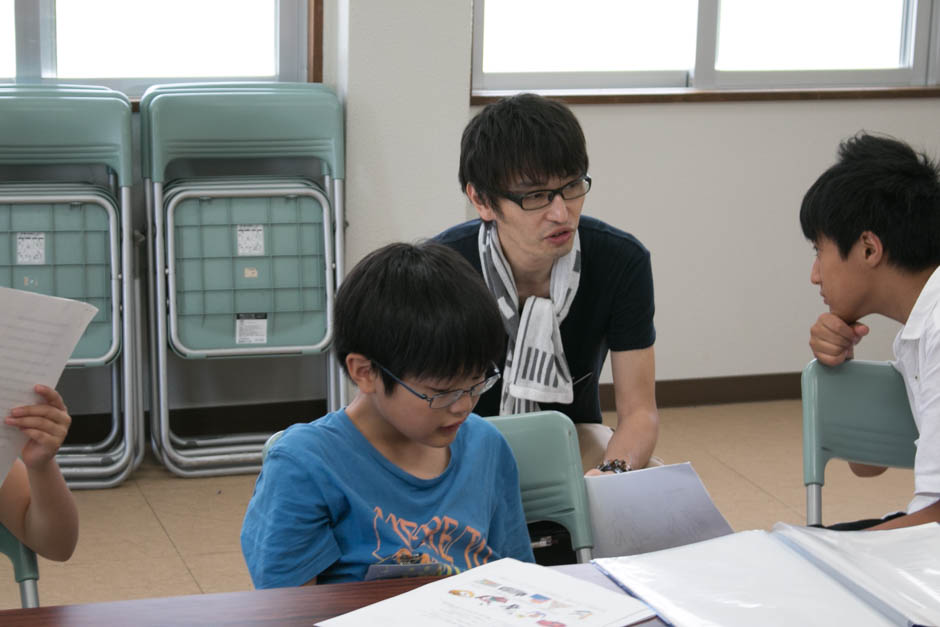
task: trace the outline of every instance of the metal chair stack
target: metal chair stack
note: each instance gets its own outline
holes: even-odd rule
[[[204,476],[258,471],[264,443],[271,432],[221,434],[195,438],[178,436],[171,428],[167,384],[169,349],[184,359],[220,359],[319,354],[329,351],[332,328],[332,301],[337,277],[342,276],[344,147],[342,108],[334,93],[320,84],[248,83],[176,84],[151,87],[141,99],[142,172],[145,179],[151,259],[152,354],[151,444],[158,458],[172,471],[183,476]],[[329,407],[338,408],[343,393],[335,360],[327,360]],[[290,175],[273,173],[272,163],[291,162]]]
[[[102,87],[0,84],[0,239],[0,285],[88,302],[99,309],[67,363],[70,368],[111,367],[111,391],[89,390],[90,394],[110,395],[112,420],[108,436],[95,444],[62,446],[57,459],[71,488],[107,488],[121,483],[140,462],[144,451],[143,414],[137,391],[140,378],[134,282],[134,242],[131,228],[131,105],[124,94]]]

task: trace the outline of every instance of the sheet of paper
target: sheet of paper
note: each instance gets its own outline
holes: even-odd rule
[[[700,479],[690,463],[655,467],[618,474],[586,477],[587,496],[592,523],[594,543],[593,557],[614,557],[655,551],[709,539],[732,533],[731,527],[717,509]]]
[[[425,585],[408,592],[317,624],[326,627],[346,627],[373,624],[385,627],[425,625],[455,625],[463,627],[482,627],[556,625],[577,625],[581,627],[619,626],[628,625],[653,617],[654,613],[640,601],[542,566],[505,558]]]
[[[769,627],[829,627],[833,625],[861,625],[876,627],[898,624],[854,595],[851,591],[807,561],[782,541],[765,531],[745,531],[697,543],[641,555],[596,559],[595,563],[626,589],[648,603],[664,619],[676,627],[697,626],[748,627],[759,625]]]
[[[578,563],[574,564],[553,565],[548,568],[566,574],[581,580],[590,582],[620,594],[625,594],[625,591],[608,577],[604,572],[595,565],[591,563]]]
[[[34,385],[39,384],[55,387],[68,359],[88,324],[97,312],[97,308],[86,303],[7,288],[0,286],[0,418],[8,416],[13,408],[36,403],[42,400],[33,390]],[[5,477],[26,442],[26,438],[18,429],[0,423],[0,483]]]
[[[940,525],[929,523],[917,526],[892,530],[847,532],[794,526],[779,522],[774,525],[773,532],[821,570],[840,580],[860,597],[869,597],[874,604],[882,606],[885,613],[895,616],[906,624],[940,625]]]

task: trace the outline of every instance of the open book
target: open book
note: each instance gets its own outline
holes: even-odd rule
[[[897,530],[843,532],[777,523],[772,531],[745,531],[701,542],[642,555],[596,559],[595,564],[629,592],[647,602],[663,618],[678,627],[689,625],[929,625],[940,626],[940,525],[934,523]]]
[[[319,623],[324,627],[351,627],[363,625],[381,625],[385,627],[412,627],[416,625],[451,625],[463,627],[533,627],[548,625],[588,627],[621,627],[651,618],[655,615],[646,605],[628,596],[549,568],[508,558],[504,558],[427,584],[405,593]]]

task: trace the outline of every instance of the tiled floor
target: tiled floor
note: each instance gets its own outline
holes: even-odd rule
[[[241,556],[238,539],[243,513],[252,491],[255,476],[179,479],[150,460],[127,481],[115,489],[76,492],[81,518],[81,536],[75,555],[65,564],[40,560],[40,602],[49,605],[241,590],[252,587]],[[768,528],[776,521],[803,523],[805,502],[802,478],[800,408],[798,400],[661,410],[661,434],[656,453],[668,463],[691,461],[717,505],[735,530]],[[823,498],[824,519],[827,523],[878,515],[905,507],[914,487],[911,471],[891,470],[879,477],[864,480],[853,477],[843,461],[829,464]],[[19,607],[19,597],[8,562],[0,557],[0,581],[11,582],[0,586],[0,608]]]

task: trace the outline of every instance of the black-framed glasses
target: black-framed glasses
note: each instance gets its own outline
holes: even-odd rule
[[[441,409],[449,407],[461,399],[464,394],[469,394],[472,399],[476,399],[494,386],[501,377],[501,373],[495,364],[491,364],[491,371],[484,380],[466,389],[451,390],[431,395],[427,395],[417,391],[410,387],[386,368],[374,360],[372,362],[404,388],[416,396],[428,402],[430,409]]]
[[[506,192],[501,193],[501,195],[517,204],[525,211],[531,211],[545,208],[552,203],[556,195],[560,195],[564,200],[573,200],[584,196],[591,190],[592,178],[586,174],[556,189],[536,190],[521,194]]]

